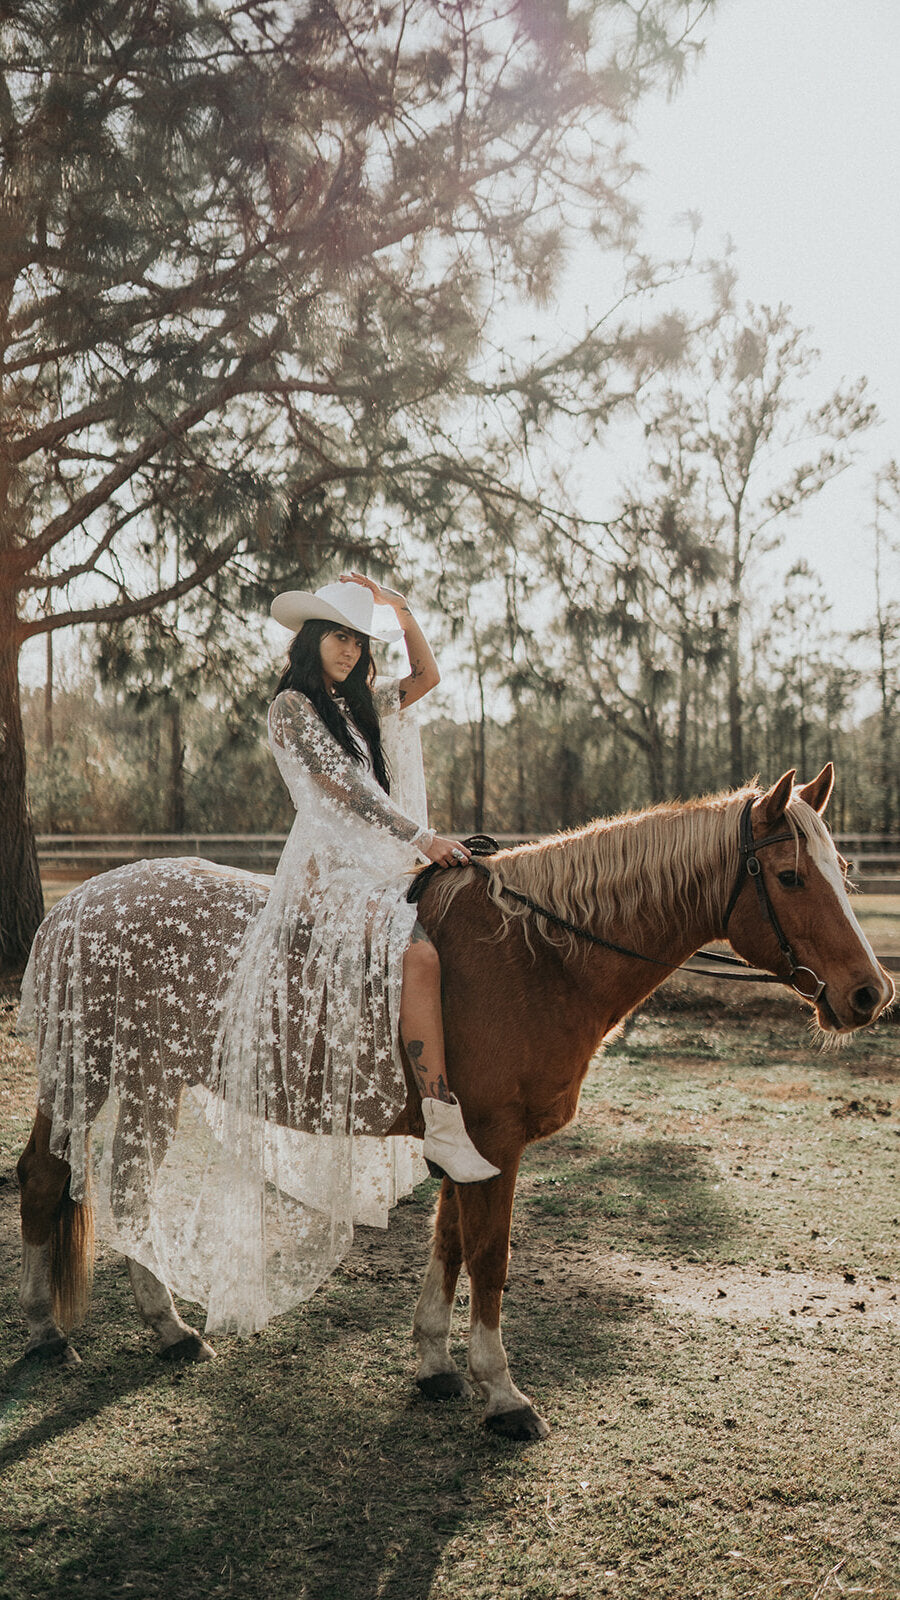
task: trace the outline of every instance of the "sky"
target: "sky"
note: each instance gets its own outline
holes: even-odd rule
[[[836,626],[858,627],[870,617],[874,602],[869,550],[873,475],[892,456],[900,457],[900,11],[897,0],[720,0],[712,19],[702,23],[707,48],[675,98],[643,102],[637,113],[632,150],[645,169],[635,192],[644,210],[645,242],[652,254],[677,250],[685,237],[672,220],[690,210],[703,216],[700,254],[715,254],[729,238],[735,246],[740,298],[773,305],[784,302],[822,354],[820,398],[842,380],[866,375],[883,420],[865,436],[860,464],[841,476],[788,531],[782,567],[803,555],[822,578]],[[892,595],[900,600],[900,560],[891,572]]]

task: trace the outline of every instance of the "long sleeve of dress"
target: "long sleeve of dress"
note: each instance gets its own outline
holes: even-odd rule
[[[277,696],[270,710],[269,727],[274,751],[290,788],[290,766],[295,762],[330,799],[344,806],[368,823],[384,829],[405,843],[416,845],[429,841],[433,835],[399,810],[368,773],[355,764],[338,745],[305,695],[288,689]]]

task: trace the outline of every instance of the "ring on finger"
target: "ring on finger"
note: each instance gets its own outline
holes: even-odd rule
[[[453,859],[460,865],[464,863],[466,858],[462,850],[458,848],[454,848],[451,853]]]

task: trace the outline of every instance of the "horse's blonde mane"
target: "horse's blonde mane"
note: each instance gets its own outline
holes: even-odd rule
[[[504,915],[503,931],[508,931],[513,919],[533,916],[528,908],[503,895],[504,887],[513,888],[557,915],[602,937],[621,938],[623,928],[659,931],[675,916],[689,923],[715,927],[720,922],[739,867],[738,819],[746,800],[761,793],[755,786],[677,804],[664,804],[647,811],[631,813],[501,851],[489,858],[488,894]],[[802,833],[817,865],[834,858],[834,844],[820,816],[795,793],[784,816],[797,841]],[[439,877],[436,886],[440,916],[472,875],[472,869]],[[545,938],[571,943],[574,936],[539,919],[536,923]]]

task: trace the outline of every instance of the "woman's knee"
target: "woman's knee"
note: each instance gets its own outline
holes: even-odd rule
[[[412,937],[404,955],[404,976],[419,982],[440,982],[440,960],[436,949],[419,923],[414,926]]]

